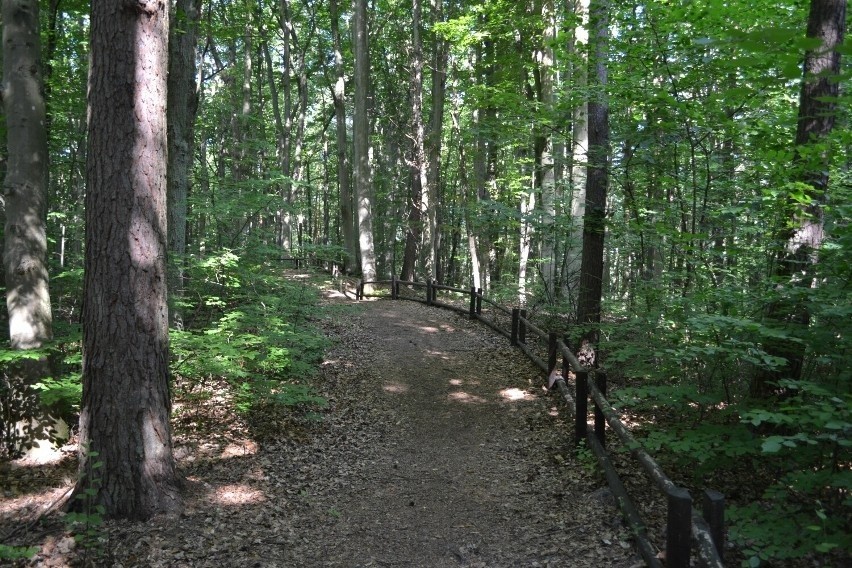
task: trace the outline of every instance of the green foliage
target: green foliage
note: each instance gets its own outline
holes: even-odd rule
[[[819,502],[804,503],[785,492],[779,492],[774,499],[740,506],[732,505],[725,511],[730,526],[729,536],[731,541],[741,546],[746,557],[742,566],[762,566],[804,557],[815,554],[825,555],[834,552],[848,551],[852,545],[852,539],[848,534],[849,519],[838,516],[829,517],[826,511]]]
[[[84,446],[84,452],[86,456],[86,472],[81,474],[81,478],[78,482],[87,482],[84,490],[76,494],[74,498],[81,502],[81,506],[76,510],[67,512],[63,518],[67,530],[73,535],[75,540],[86,552],[87,557],[91,552],[97,557],[102,551],[101,527],[104,521],[105,507],[101,504],[96,504],[95,501],[102,481],[97,471],[103,467],[103,462],[97,459],[99,453]]]
[[[249,413],[258,406],[270,405],[285,407],[324,407],[325,400],[313,394],[308,382],[315,372],[328,341],[307,321],[311,315],[307,310],[315,310],[316,292],[311,285],[286,281],[277,268],[271,268],[268,264],[241,258],[234,251],[226,251],[196,264],[191,269],[199,286],[197,303],[185,302],[183,307],[196,310],[197,315],[189,319],[197,324],[201,314],[221,314],[209,324],[191,329],[171,330],[172,373],[184,397],[203,390],[208,382],[222,378],[231,386],[237,411]],[[214,294],[206,295],[204,289],[210,290]]]
[[[39,349],[24,350],[0,349],[0,368],[4,369],[0,377],[0,429],[2,440],[2,453],[15,457],[22,450],[32,447],[35,439],[46,439],[56,443],[64,433],[56,430],[53,419],[61,419],[70,423],[79,410],[82,388],[80,372],[81,362],[79,331],[58,326],[59,338]],[[20,373],[16,371],[28,363],[36,363],[53,373],[34,383],[26,383]]]
[[[3,544],[0,544],[0,560],[16,560],[32,558],[39,550],[37,547],[15,546],[11,546]]]
[[[852,472],[848,468],[852,455],[852,412],[850,406],[852,395],[848,392],[834,392],[815,382],[784,380],[779,386],[787,393],[778,404],[764,408],[757,408],[743,414],[743,421],[755,427],[766,429],[773,433],[763,437],[761,449],[768,459],[784,466],[784,473],[764,491],[763,502],[737,508],[733,514],[732,539],[750,549],[753,558],[795,558],[814,553],[826,553],[835,549],[850,550],[852,543],[848,530],[852,500],[849,496],[852,489]],[[756,522],[770,514],[777,515],[773,530],[761,529]]]

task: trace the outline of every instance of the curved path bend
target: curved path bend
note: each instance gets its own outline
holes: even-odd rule
[[[191,487],[187,510],[180,518],[156,520],[144,525],[110,523],[107,565],[166,567],[324,567],[355,568],[376,566],[441,568],[562,567],[642,567],[615,507],[592,463],[575,460],[557,401],[542,391],[539,370],[485,327],[456,313],[405,301],[365,301],[352,308],[350,300],[328,298],[329,312],[319,324],[334,341],[315,383],[329,402],[321,421],[293,425],[285,416],[265,443],[226,441],[219,446],[176,449]]]

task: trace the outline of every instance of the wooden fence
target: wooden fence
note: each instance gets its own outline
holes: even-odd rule
[[[551,389],[558,391],[574,423],[574,441],[577,446],[584,442],[594,453],[647,565],[653,568],[688,568],[694,548],[701,565],[711,568],[721,568],[725,541],[724,518],[724,495],[712,490],[704,490],[700,514],[693,506],[693,500],[688,490],[676,485],[633,436],[606,399],[607,379],[604,370],[584,367],[558,334],[540,329],[528,317],[526,310],[519,308],[509,309],[483,296],[481,289],[467,289],[444,286],[429,280],[425,282],[402,281],[395,278],[391,280],[359,282],[356,294],[358,300],[365,298],[365,285],[390,286],[391,300],[405,299],[453,310],[485,324],[527,355],[544,373]],[[606,448],[607,424],[667,500],[666,545],[664,563],[651,545],[645,525],[612,464]],[[594,426],[591,430],[588,424],[588,403],[590,398],[593,406]],[[408,290],[425,289],[425,295],[418,296],[401,293],[403,287]],[[439,299],[439,292],[455,295],[456,304]],[[569,372],[574,374],[574,391],[569,386]]]

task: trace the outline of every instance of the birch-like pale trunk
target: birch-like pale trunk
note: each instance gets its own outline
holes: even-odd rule
[[[566,268],[563,283],[566,288],[564,295],[571,300],[576,299],[579,280],[583,240],[583,221],[585,214],[588,153],[589,145],[588,102],[584,100],[574,110],[573,119],[570,186],[571,190],[571,218],[569,238],[565,248]],[[589,38],[588,24],[589,18],[589,0],[574,0],[574,10],[581,23],[574,31],[574,40],[570,48],[573,63],[571,67],[569,81],[580,91],[585,90],[588,83],[588,61],[586,52]]]

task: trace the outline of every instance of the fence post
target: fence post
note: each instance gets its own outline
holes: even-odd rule
[[[392,277],[391,288],[391,299],[394,300],[398,299],[398,295],[397,278],[394,274]]]
[[[526,344],[526,334],[527,328],[526,324],[527,310],[525,309],[520,309],[519,315],[519,319],[518,338],[519,343]]]
[[[704,491],[703,500],[703,516],[709,525],[714,544],[720,559],[724,561],[725,538],[724,523],[724,518],[725,498],[723,494],[717,491],[708,489]]]
[[[432,303],[432,280],[430,277],[426,282],[426,305],[431,307]]]
[[[482,311],[482,289],[478,287],[477,291],[476,310],[477,315],[480,315]]]
[[[359,280],[358,285],[356,289],[356,300],[363,300],[364,286],[363,280]]]
[[[395,290],[396,298],[399,299],[400,282],[398,278],[395,283]]]
[[[667,519],[666,542],[666,567],[671,568],[690,568],[692,514],[692,500],[688,490],[681,488],[675,488],[667,491]]]
[[[576,397],[575,434],[575,444],[578,445],[585,440],[587,432],[588,394],[588,371],[575,371],[576,378],[575,383]]]
[[[595,433],[597,438],[600,443],[602,448],[606,448],[606,422],[604,414],[596,403],[594,406],[594,422]],[[595,373],[595,384],[605,399],[607,393],[607,377],[605,372],[599,371]]]
[[[557,347],[558,335],[554,332],[549,332],[548,340],[548,373],[552,373],[556,369],[557,359]]]
[[[432,294],[431,301],[433,305],[437,300],[437,295],[438,289],[436,285],[440,283],[438,282],[433,282],[432,290]]]
[[[519,324],[519,318],[520,312],[519,308],[512,308],[512,314],[511,331],[510,342],[511,346],[518,346]]]
[[[469,315],[470,319],[475,319],[476,313],[476,288],[472,285],[470,291],[470,296]]]

